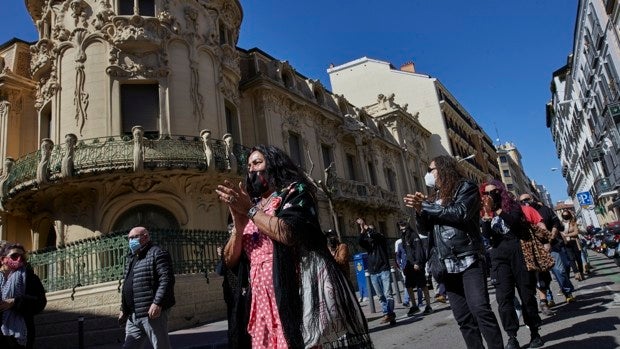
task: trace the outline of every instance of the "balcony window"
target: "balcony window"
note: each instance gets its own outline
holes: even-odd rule
[[[510,177],[511,175],[509,170],[503,170],[503,176],[506,177]]]
[[[348,178],[351,180],[357,180],[355,162],[355,156],[351,154],[346,154],[346,161]]]
[[[155,17],[155,0],[119,0],[118,9],[118,15],[125,15],[130,16],[135,15],[134,8],[136,4],[138,9],[140,16],[146,16]]]
[[[323,160],[324,168],[325,169],[327,169],[331,164],[333,162],[332,149],[329,145],[321,144],[321,151]]]
[[[500,155],[500,162],[503,163],[507,163],[508,161],[506,156],[502,155],[501,157]]]
[[[386,181],[388,186],[388,190],[392,192],[396,192],[397,188],[396,187],[396,178],[395,173],[393,170],[386,168],[385,171]]]
[[[371,185],[376,185],[377,183],[376,175],[374,165],[370,160],[368,163],[368,168],[370,179],[369,177]]]
[[[303,151],[301,143],[300,136],[294,133],[289,133],[289,154],[294,163],[300,167],[303,167]]]
[[[134,126],[138,125],[142,126],[145,136],[150,137],[157,137],[159,132],[159,86],[156,84],[125,84],[121,86],[121,106],[122,134],[132,135],[131,131]],[[135,101],[141,101],[138,103]]]
[[[226,127],[227,132],[231,134],[235,142],[240,142],[240,137],[238,123],[236,110],[228,101],[225,105],[225,109]]]

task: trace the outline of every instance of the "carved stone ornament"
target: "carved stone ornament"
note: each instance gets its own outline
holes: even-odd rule
[[[130,17],[116,17],[113,21],[113,25],[107,28],[107,33],[111,39],[114,45],[122,46],[131,43],[135,48],[136,44],[146,50],[152,50],[161,46],[162,40],[167,37],[167,30],[161,26],[158,19],[138,16]]]
[[[37,168],[36,176],[36,180],[38,184],[47,183],[49,179],[49,164],[51,156],[51,152],[53,148],[53,143],[52,139],[44,138],[40,146],[40,159]]]
[[[131,180],[131,186],[136,192],[140,193],[144,193],[150,190],[156,183],[155,181],[149,178],[145,177],[139,177]]]
[[[53,56],[52,53],[53,44],[50,40],[42,39],[35,44],[30,47],[31,56],[30,65],[30,70],[32,74],[33,74],[47,66],[51,64]]]
[[[105,24],[109,23],[111,19],[114,15],[114,10],[113,12],[109,0],[99,0],[98,5],[98,9],[95,13],[94,17],[92,20],[93,27],[97,30],[101,30]]]
[[[153,52],[149,52],[142,54],[131,54],[123,52],[117,48],[113,48],[110,52],[109,60],[111,65],[105,69],[107,74],[114,77],[127,78],[145,78],[156,79],[167,76],[171,71],[166,67],[167,63],[167,56],[163,51]]]
[[[46,102],[52,98],[59,90],[60,86],[56,75],[55,68],[53,68],[48,79],[42,78],[38,84],[36,91],[35,100],[35,107],[38,111],[44,106]]]
[[[200,136],[203,142],[205,156],[207,167],[207,172],[215,172],[215,162],[214,153],[212,148],[211,131],[209,130],[203,130],[200,132]]]
[[[80,26],[87,27],[88,25],[86,20],[88,16],[87,10],[91,7],[83,0],[72,0],[70,3],[70,7],[72,11],[71,15],[74,20],[74,24],[76,27]]]

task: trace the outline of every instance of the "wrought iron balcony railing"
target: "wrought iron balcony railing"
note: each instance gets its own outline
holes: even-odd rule
[[[78,140],[59,145],[53,145],[50,140],[44,140],[40,149],[16,160],[11,166],[7,166],[8,174],[2,181],[2,197],[11,196],[25,188],[33,187],[44,182],[53,182],[63,177],[70,177],[117,170],[168,169],[176,168],[181,169],[193,168],[202,171],[212,170],[221,171],[232,170],[238,173],[244,170],[247,162],[248,148],[238,144],[231,145],[221,140],[206,140],[197,136],[163,136],[157,139],[141,138],[137,140],[127,136],[119,136]]]
[[[116,232],[94,238],[74,242],[62,247],[38,251],[31,254],[29,261],[35,272],[41,279],[44,286],[48,292],[118,280],[122,280],[128,247],[126,236],[127,232]],[[219,259],[216,248],[225,244],[229,236],[228,232],[216,231],[176,230],[150,230],[152,240],[168,251],[172,257],[175,274],[189,274],[213,272]]]
[[[368,206],[375,207],[386,206],[392,209],[398,209],[400,208],[398,195],[397,194],[384,189],[378,186],[356,181],[339,178],[334,178],[333,189],[333,198],[337,201],[339,200],[350,201],[363,204]]]

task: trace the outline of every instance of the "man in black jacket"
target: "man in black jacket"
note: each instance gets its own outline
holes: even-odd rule
[[[119,319],[120,324],[124,322],[126,335],[123,349],[138,348],[142,347],[147,338],[155,349],[171,349],[168,333],[167,321],[169,309],[175,304],[174,291],[174,276],[171,258],[168,252],[155,245],[151,242],[148,230],[143,227],[135,227],[128,234],[130,253],[127,258],[124,281],[122,291],[122,304]]]
[[[379,233],[371,226],[367,224],[363,218],[358,218],[356,222],[360,227],[360,235],[358,241],[361,247],[365,249],[368,253],[368,269],[373,287],[379,298],[384,316],[379,323],[389,323],[392,325],[396,323],[394,309],[394,301],[391,284],[390,269],[387,241],[383,234]]]

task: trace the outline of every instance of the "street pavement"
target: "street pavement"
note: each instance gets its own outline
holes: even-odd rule
[[[597,349],[620,348],[620,269],[612,260],[589,250],[591,262],[595,269],[584,281],[574,281],[576,302],[567,304],[555,281],[551,284],[556,304],[553,308],[555,315],[547,317],[541,314],[543,325],[540,332],[545,343],[544,348],[576,349],[581,348],[593,348]],[[375,347],[379,349],[388,348],[465,348],[458,326],[453,317],[448,303],[431,303],[434,311],[430,316],[417,314],[412,317],[407,317],[407,309],[400,304],[396,305],[397,325],[378,324],[381,317],[379,301],[375,300],[377,312],[372,314],[367,300],[361,304],[368,321],[369,327]],[[223,320],[192,328],[171,332],[170,337],[173,349],[218,349],[227,347],[226,333],[227,323]],[[528,348],[529,330],[522,324],[518,334],[518,340],[523,348]],[[490,287],[490,296],[493,309],[499,321],[494,289]],[[119,348],[117,346],[96,347],[100,349]],[[507,338],[502,330],[505,343]]]

